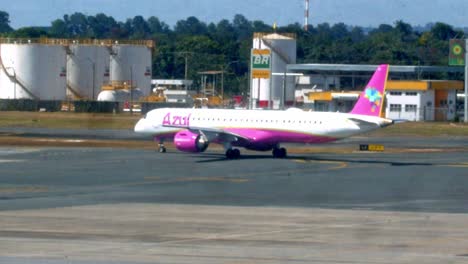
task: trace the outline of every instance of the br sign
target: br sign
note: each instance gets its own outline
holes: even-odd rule
[[[271,51],[268,49],[252,49],[251,60],[252,78],[259,78],[268,79],[270,78],[271,66]]]

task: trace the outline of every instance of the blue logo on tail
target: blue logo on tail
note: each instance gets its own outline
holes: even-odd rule
[[[371,108],[371,112],[375,112],[376,109],[380,106],[383,96],[376,88],[372,87],[367,87],[365,90],[365,98],[367,98],[372,105]]]

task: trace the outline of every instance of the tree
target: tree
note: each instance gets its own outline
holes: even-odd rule
[[[148,24],[142,16],[136,16],[132,19],[130,19],[126,22],[129,23],[129,30],[130,38],[135,39],[143,39],[147,38],[150,34],[151,33]]]
[[[177,22],[175,27],[174,30],[176,34],[195,35],[203,35],[207,33],[207,28],[206,24],[201,22],[195,17],[192,16],[187,18],[187,20],[181,20]]]
[[[52,37],[61,38],[66,38],[70,37],[70,34],[69,34],[67,25],[64,20],[60,19],[57,19],[52,22],[50,30],[50,34]]]
[[[84,14],[77,12],[70,16],[64,15],[64,20],[67,25],[68,31],[71,37],[88,37],[89,35],[88,19],[87,18]]]
[[[169,26],[165,23],[160,21],[157,17],[152,16],[148,19],[147,23],[151,33],[154,34],[170,33],[170,29]]]
[[[331,34],[334,40],[341,40],[345,38],[349,37],[349,34],[347,26],[343,23],[339,23],[334,25],[331,27]]]
[[[273,32],[272,26],[266,25],[263,21],[259,21],[257,20],[252,22],[252,28],[253,32]]]
[[[411,25],[400,20],[395,23],[395,30],[400,36],[401,41],[412,43],[418,38]]]
[[[35,27],[24,27],[10,33],[9,34],[10,37],[17,38],[38,38],[46,36],[48,36],[47,32],[43,29],[45,28]]]
[[[243,40],[248,39],[252,37],[253,30],[252,23],[246,19],[243,15],[236,14],[234,17],[233,22],[233,27],[237,34],[239,40]]]
[[[112,38],[112,30],[118,27],[118,25],[114,18],[110,16],[106,16],[105,14],[101,13],[100,13],[95,16],[88,16],[87,20],[88,24],[88,37],[97,38]]]
[[[449,25],[444,23],[439,22],[435,24],[431,30],[432,35],[437,39],[446,41],[450,39],[455,37],[457,34],[457,33],[453,28],[453,27]],[[460,36],[460,37],[463,36],[463,32]]]
[[[8,33],[14,30],[9,26],[10,21],[9,19],[9,15],[8,13],[4,11],[0,11],[0,33]]]
[[[391,25],[385,24],[380,24],[378,28],[372,31],[371,33],[388,33],[393,31],[393,27]]]
[[[49,29],[45,28],[26,27],[13,31],[9,25],[9,14],[0,10],[0,33],[8,32],[9,36],[33,38],[46,35],[57,38],[72,38],[153,39],[157,42],[153,58],[153,76],[160,78],[183,78],[185,71],[185,60],[189,63],[189,78],[197,80],[199,71],[228,69],[225,77],[226,93],[237,92],[248,87],[248,68],[254,32],[273,32],[272,26],[260,21],[250,21],[240,14],[235,15],[231,21],[224,19],[216,23],[207,24],[192,16],[178,21],[173,29],[154,15],[146,20],[141,15],[122,21],[117,21],[112,17],[101,13],[94,16],[86,16],[81,13],[74,13],[52,21]],[[276,32],[296,33],[297,38],[297,63],[384,63],[414,65],[447,65],[448,39],[464,35],[463,32],[443,23],[436,23],[429,27],[416,30],[410,25],[401,20],[392,25],[383,24],[375,29],[348,26],[342,23],[332,25],[325,23],[309,27],[308,31],[304,31],[299,23],[287,25],[277,28]]]

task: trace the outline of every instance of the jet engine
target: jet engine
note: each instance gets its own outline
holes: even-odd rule
[[[184,152],[204,152],[207,148],[209,144],[209,142],[204,135],[194,133],[188,130],[183,130],[178,132],[177,132],[174,137],[174,143],[177,149]]]

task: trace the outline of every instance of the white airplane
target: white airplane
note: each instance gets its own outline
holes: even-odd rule
[[[382,110],[389,65],[380,65],[375,72],[350,113],[312,112],[308,112],[295,108],[281,111],[277,110],[234,110],[212,109],[170,108],[155,109],[149,112],[136,123],[134,130],[138,133],[143,133],[153,137],[155,141],[159,141],[159,152],[167,152],[163,142],[169,139],[173,141],[177,149],[184,152],[204,152],[211,143],[222,144],[226,151],[226,157],[230,159],[240,157],[239,147],[259,151],[272,151],[273,156],[277,158],[284,158],[287,154],[286,148],[280,147],[280,143],[322,143],[334,141],[393,124],[393,120],[382,118],[380,116]]]

